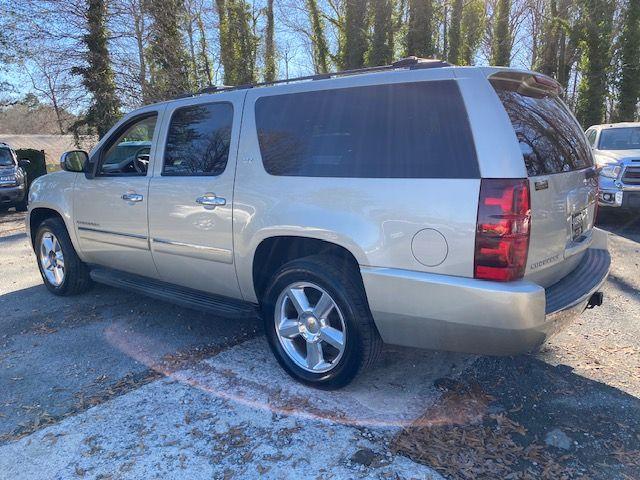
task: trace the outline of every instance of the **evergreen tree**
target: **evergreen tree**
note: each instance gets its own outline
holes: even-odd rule
[[[491,58],[492,65],[503,66],[508,66],[510,63],[512,41],[509,22],[510,16],[511,0],[498,0],[494,17],[493,35],[492,39]]]
[[[463,10],[463,0],[453,0],[450,19],[450,23],[448,31],[448,43],[447,60],[453,64],[461,64],[462,40],[462,29],[461,29]]]
[[[582,76],[578,90],[578,98],[576,106],[576,115],[578,119],[585,127],[600,123],[604,120],[605,112],[605,102],[607,94],[607,78],[609,73],[613,19],[615,4],[609,0],[581,0],[581,6],[583,54],[580,67]]]
[[[408,6],[409,14],[407,31],[406,36],[406,56],[414,55],[420,57],[433,57],[435,54],[435,45],[433,39],[433,26],[434,22],[433,17],[434,13],[432,0],[408,0]]]
[[[83,38],[83,42],[87,49],[85,56],[87,67],[74,67],[72,73],[82,76],[82,83],[92,97],[91,103],[86,116],[81,122],[77,122],[72,128],[76,133],[83,124],[95,131],[100,139],[116,123],[120,116],[120,103],[116,95],[114,75],[108,50],[107,11],[105,0],[87,0],[86,20],[87,24],[87,31]]]
[[[307,0],[307,5],[308,13],[311,24],[313,48],[313,56],[315,71],[317,73],[329,73],[329,51],[325,34],[324,22],[316,0]]]
[[[189,59],[181,27],[183,23],[185,10],[181,0],[148,0],[148,8],[152,23],[150,29],[149,67],[152,72],[152,77],[149,86],[149,98],[154,101],[159,101],[181,95],[191,90],[189,79]]]
[[[637,111],[638,101],[640,97],[640,0],[628,0],[624,16],[622,33],[620,40],[621,69],[619,87],[619,96],[617,110],[618,121],[633,121],[637,116]]]
[[[275,81],[276,77],[275,40],[274,39],[274,17],[273,6],[274,0],[268,0],[266,14],[267,19],[265,39],[265,71],[264,78],[266,82]]]
[[[467,0],[462,12],[461,29],[462,44],[459,59],[459,65],[472,65],[474,62],[474,57],[480,45],[485,30],[486,16],[484,0]]]
[[[367,0],[345,0],[345,16],[344,39],[343,48],[340,57],[340,61],[342,69],[354,69],[363,67],[365,64],[365,56],[368,49],[367,28],[368,19],[367,10]]]
[[[394,50],[394,25],[393,21],[394,5],[393,0],[375,0],[373,6],[373,33],[371,49],[369,53],[368,64],[371,66],[386,65],[392,63]]]

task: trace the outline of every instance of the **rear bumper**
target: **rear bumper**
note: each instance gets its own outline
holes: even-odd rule
[[[585,251],[583,258],[575,270],[560,281],[547,289],[526,280],[502,283],[393,269],[362,267],[361,272],[374,320],[383,340],[387,343],[413,347],[496,355],[506,355],[522,353],[536,349],[549,336],[583,311],[592,295],[599,290],[606,279],[610,268],[610,257],[606,248],[602,249],[591,248]]]
[[[0,187],[0,204],[12,204],[17,203],[23,200],[25,195],[26,190],[23,185],[19,185],[14,187]]]

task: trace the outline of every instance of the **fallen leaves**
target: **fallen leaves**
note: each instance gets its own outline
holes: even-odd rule
[[[553,478],[559,480],[573,478],[576,470],[561,463],[542,445],[536,442],[525,445],[516,439],[526,434],[526,428],[514,421],[505,413],[489,413],[489,407],[493,399],[487,395],[477,385],[464,394],[459,389],[445,393],[440,401],[395,438],[393,448],[395,452],[408,456],[413,460],[430,466],[449,478],[456,479],[520,479]]]

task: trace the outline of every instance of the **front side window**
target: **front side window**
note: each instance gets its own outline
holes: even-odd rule
[[[374,178],[479,178],[479,169],[466,111],[456,81],[432,81],[357,87],[269,96],[258,99],[255,106],[258,137],[264,167],[271,175],[298,176]]]
[[[592,148],[595,144],[596,137],[597,133],[596,130],[589,130],[586,132],[586,136],[589,143]]]
[[[114,141],[108,143],[103,155],[98,174],[104,176],[121,176],[125,175],[140,176],[146,175],[148,168],[153,137],[157,121],[157,113],[132,121],[116,137]]]
[[[225,102],[190,106],[177,109],[172,117],[168,133],[162,174],[171,176],[220,175],[225,169],[229,154],[233,116],[233,105]]]
[[[0,148],[0,166],[14,166],[13,155],[12,156],[11,150],[4,148]]]
[[[623,150],[640,149],[640,127],[622,127],[618,128],[605,129],[601,132],[598,149],[602,150]]]

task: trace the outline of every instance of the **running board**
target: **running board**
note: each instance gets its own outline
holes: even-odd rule
[[[189,308],[234,318],[242,318],[253,317],[257,315],[257,310],[254,305],[240,300],[214,295],[199,291],[140,276],[103,268],[93,268],[90,272],[90,276],[94,281],[114,287],[137,292],[147,296]]]

